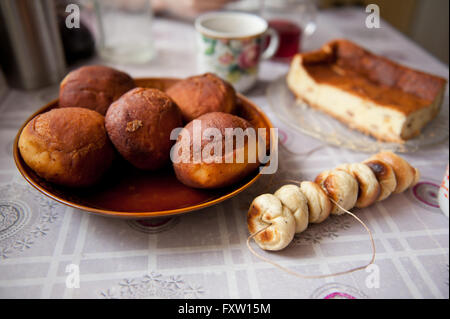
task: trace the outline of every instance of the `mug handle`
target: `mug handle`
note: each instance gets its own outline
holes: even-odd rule
[[[276,52],[279,46],[279,42],[280,42],[278,33],[272,28],[268,28],[266,32],[266,35],[270,37],[270,41],[269,45],[264,51],[261,55],[261,59],[266,60],[266,59],[270,59]]]

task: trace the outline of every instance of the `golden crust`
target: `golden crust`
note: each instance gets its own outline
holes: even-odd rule
[[[391,165],[383,161],[374,159],[370,159],[363,162],[363,164],[367,165],[372,171],[375,175],[379,183],[381,190],[379,197],[378,196],[377,201],[383,200],[390,196],[392,192],[396,189],[397,185],[396,177],[393,169]]]
[[[309,222],[309,218],[308,201],[306,197],[301,190],[299,186],[291,184],[286,184],[278,189],[273,195],[278,198],[284,206],[286,206],[290,211],[292,213],[295,220],[295,233],[300,233],[304,231],[307,227]]]
[[[300,62],[311,77],[318,83],[328,84],[383,106],[392,108],[401,113],[408,115],[430,105],[441,93],[447,81],[443,78],[403,66],[388,59],[374,54],[347,40],[333,40],[318,51],[300,54]]]
[[[249,232],[253,234],[257,232],[264,227],[268,227],[256,236],[254,238],[257,244],[262,248],[266,250],[280,250],[286,247],[293,239],[295,232],[295,226],[296,222],[292,214],[287,207],[284,206],[277,197],[271,194],[262,194],[254,199],[250,206],[247,216],[247,224]]]
[[[333,206],[326,193],[319,185],[313,182],[307,181],[303,181],[300,185],[300,189],[307,199],[307,203],[309,215],[309,223],[320,223],[327,219],[330,214],[332,210]]]
[[[134,81],[128,74],[105,66],[96,65],[90,66],[83,66],[69,73],[60,84],[59,101],[59,107],[82,107],[94,110],[105,116],[109,105],[125,93],[135,87]]]
[[[169,97],[163,92],[157,89],[135,88],[125,94],[110,106],[105,118],[106,125],[106,129],[111,140],[116,148],[123,157],[136,167],[145,170],[156,170],[169,162],[170,149],[175,142],[169,138],[172,130],[182,126],[181,115],[179,110]]]
[[[420,181],[421,175],[420,171],[416,168],[414,168],[415,172],[415,175],[412,183],[410,187],[416,186],[419,181]]]
[[[190,77],[184,80],[178,82],[168,88],[166,92],[180,108],[183,118],[186,123],[204,114],[211,112],[216,112],[233,113],[235,108],[236,100],[236,94],[234,88],[228,83],[212,73],[207,73],[202,75]]]
[[[200,188],[216,188],[228,186],[239,181],[259,166],[257,155],[257,145],[248,143],[249,139],[244,138],[244,146],[238,149],[233,145],[232,154],[226,154],[225,145],[226,128],[239,128],[244,131],[248,128],[252,128],[252,125],[244,119],[234,115],[220,112],[211,112],[203,115],[187,124],[182,130],[174,147],[180,156],[180,160],[174,162],[173,165],[177,178],[184,184],[191,187]],[[206,158],[204,150],[206,146],[211,146],[213,141],[203,136],[204,130],[211,129],[218,129],[221,135],[222,139],[218,141],[221,148],[221,153],[206,154]],[[201,124],[200,128],[201,140],[201,145],[194,145],[194,123],[198,120]],[[256,154],[254,163],[249,157],[250,153]],[[236,162],[239,155],[242,155],[243,161],[240,163]],[[189,149],[189,154],[179,153]],[[231,158],[232,162],[226,160],[226,158]],[[183,136],[189,136],[189,138],[183,138]]]
[[[367,207],[371,205],[380,197],[381,187],[375,175],[371,169],[367,165],[360,163],[353,163],[351,164],[343,164],[338,166],[337,169],[341,169],[345,171],[354,176],[358,183],[359,188],[357,201],[355,206],[359,208]]]
[[[71,187],[82,187],[94,185],[102,176],[112,163],[114,156],[114,150],[107,136],[104,126],[104,120],[103,116],[94,111],[82,108],[60,108],[38,115],[27,124],[21,133],[19,140],[19,148],[21,155],[28,166],[34,170],[39,176],[53,183]]]
[[[415,181],[417,174],[415,168],[410,165],[407,161],[392,152],[388,151],[384,151],[376,154],[368,160],[378,160],[383,161],[389,164],[393,168],[397,181],[397,185],[393,193],[400,193],[412,186]]]
[[[345,209],[348,210],[352,209],[356,205],[358,194],[358,183],[354,176],[343,170],[335,169],[329,171],[325,171],[319,174],[315,179],[315,183],[321,186],[328,196]],[[331,214],[339,215],[345,213],[334,203],[332,203],[333,207],[331,211]]]

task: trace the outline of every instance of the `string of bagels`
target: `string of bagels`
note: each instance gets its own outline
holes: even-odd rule
[[[317,175],[314,182],[289,180],[289,184],[282,186],[273,194],[266,193],[255,198],[251,204],[247,214],[247,224],[250,235],[247,239],[247,245],[252,254],[258,258],[275,266],[288,273],[301,278],[322,278],[341,275],[364,269],[375,261],[376,251],[372,233],[362,220],[350,211],[354,207],[365,208],[394,194],[401,193],[417,184],[420,178],[419,170],[410,165],[406,160],[390,151],[381,151],[361,163],[342,164],[333,169],[324,171]],[[296,234],[304,232],[310,223],[321,223],[331,215],[341,215],[348,214],[361,223],[368,233],[370,238],[372,249],[372,257],[368,264],[344,271],[330,274],[316,275],[306,275],[295,272],[257,253],[251,246],[252,238],[262,250],[277,251],[282,250],[290,244]]]

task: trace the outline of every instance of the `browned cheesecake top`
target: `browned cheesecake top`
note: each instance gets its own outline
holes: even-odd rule
[[[318,51],[302,54],[300,60],[304,68],[315,81],[320,84],[328,84],[384,106],[393,108],[407,115],[430,105],[440,93],[446,84],[446,80],[442,78],[403,66],[388,59],[374,54],[347,40],[335,40],[325,45]]]

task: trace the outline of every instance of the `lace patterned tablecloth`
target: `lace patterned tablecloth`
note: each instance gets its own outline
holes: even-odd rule
[[[302,154],[321,145],[319,141],[290,130],[271,112],[265,94],[267,84],[287,72],[287,64],[264,62],[261,67],[259,85],[247,95],[264,110],[279,129],[280,141],[280,167],[273,181],[265,176],[243,193],[219,205],[170,219],[153,226],[141,222],[106,218],[66,207],[40,194],[25,182],[16,169],[12,157],[12,143],[19,127],[31,113],[57,96],[58,86],[28,92],[12,90],[0,103],[0,297],[9,298],[339,298],[449,298],[449,221],[436,206],[436,193],[449,159],[448,142],[404,156],[422,171],[422,179],[418,187],[366,209],[354,211],[373,231],[377,250],[376,269],[379,281],[374,281],[374,268],[370,272],[362,271],[334,278],[306,280],[293,277],[251,256],[245,244],[247,236],[246,212],[252,199],[262,193],[275,190],[283,179],[312,179],[319,172],[341,163],[364,160],[367,154],[326,146],[306,157]],[[370,258],[371,251],[367,235],[362,227],[349,216],[340,216],[312,226],[281,252],[263,254],[289,268],[304,273],[324,273],[335,272],[366,263]],[[346,37],[378,53],[413,67],[449,78],[447,67],[382,21],[380,30],[364,28],[364,9],[347,9],[319,13],[317,32],[303,44],[306,50],[317,48],[333,38]],[[135,76],[164,76],[183,77],[196,74],[194,30],[191,25],[157,18],[153,26],[158,57],[146,66],[114,66]],[[72,265],[79,266],[80,288],[71,288],[69,275],[74,274]]]

